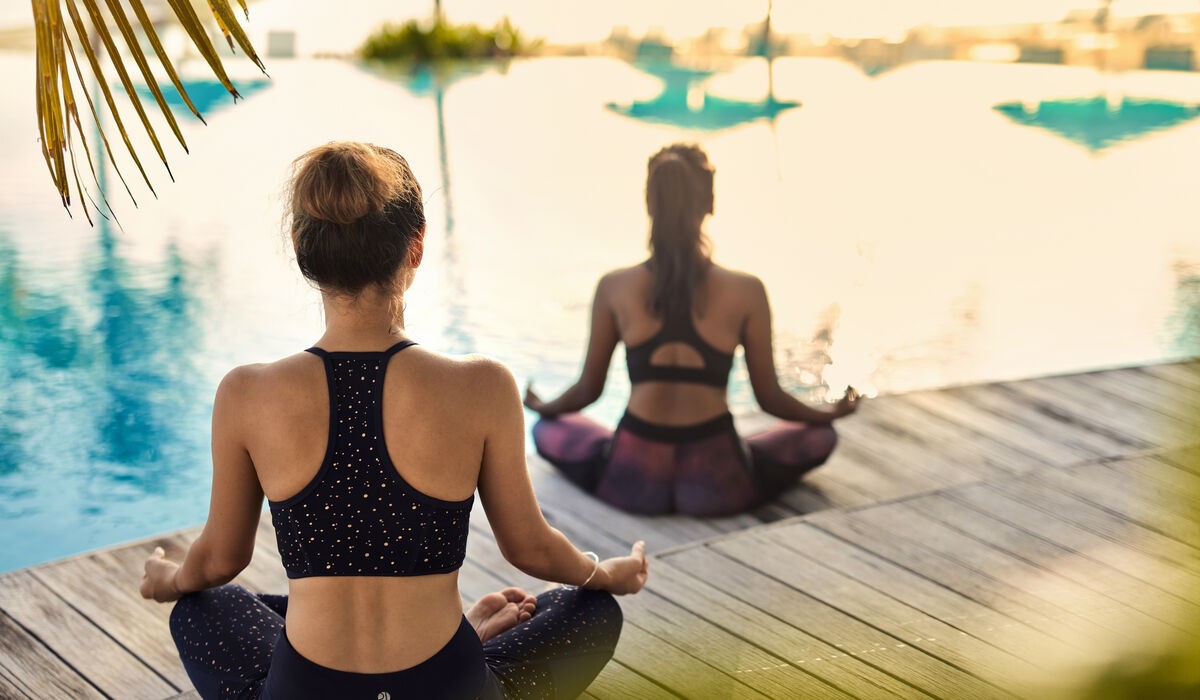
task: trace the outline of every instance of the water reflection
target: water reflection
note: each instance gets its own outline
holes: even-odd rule
[[[165,457],[185,444],[203,454],[204,442],[189,429],[204,412],[206,394],[193,358],[201,344],[198,298],[191,290],[197,283],[177,247],[169,244],[163,263],[136,269],[117,254],[118,244],[108,227],[100,225],[99,253],[91,268],[89,284],[99,319],[90,333],[96,345],[90,373],[101,381],[94,410],[99,434],[93,457],[97,464],[108,464],[109,476],[117,480],[134,480],[146,491],[161,491],[178,465]],[[158,281],[157,288],[138,279]]]
[[[781,113],[800,106],[799,102],[776,99],[772,88],[764,100],[748,101],[724,98],[712,95],[702,87],[702,82],[712,76],[715,72],[679,66],[667,60],[637,60],[633,66],[660,79],[664,85],[662,92],[651,100],[633,102],[629,105],[607,104],[608,109],[641,121],[704,131],[718,131],[761,119],[772,120]]]
[[[1097,96],[1089,98],[1046,100],[1031,106],[1019,101],[998,104],[993,108],[1016,123],[1044,129],[1076,143],[1093,152],[1099,152],[1119,143],[1136,139],[1147,134],[1172,128],[1200,116],[1200,105],[1157,99],[1143,99],[1122,97],[1118,100]]]
[[[443,311],[442,338],[444,351],[452,353],[469,353],[477,350],[466,307],[466,280],[463,273],[455,231],[454,203],[449,153],[446,134],[446,94],[453,84],[465,79],[491,72],[506,73],[509,63],[505,61],[485,62],[467,62],[447,61],[421,65],[383,61],[368,61],[360,64],[369,72],[397,83],[413,95],[432,98],[435,106],[440,186],[436,193],[425,192],[427,201],[439,195],[443,203],[443,240],[437,272],[440,278],[435,285],[439,293],[433,303]]]
[[[234,99],[220,82],[209,79],[183,80],[184,87],[196,108],[206,117],[212,112],[234,104]],[[192,119],[197,119],[190,111],[178,90],[172,84],[162,85],[162,93],[165,101],[177,115],[183,114]],[[237,81],[237,89],[243,99],[247,98],[269,86],[271,81],[263,79]],[[144,101],[153,102],[155,97],[147,85],[136,85],[136,94]],[[118,83],[117,88],[123,91],[124,87]]]

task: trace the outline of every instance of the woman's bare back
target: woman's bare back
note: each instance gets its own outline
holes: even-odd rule
[[[287,635],[297,651],[318,664],[344,671],[379,673],[407,668],[428,658],[448,641],[461,623],[461,602],[457,587],[457,572],[408,577],[314,577],[291,580]],[[416,347],[392,356],[385,375],[382,412],[385,443],[393,464],[404,480],[422,493],[448,502],[468,499],[476,489],[488,421],[487,402],[479,400],[477,383],[471,381],[473,359],[456,360]],[[330,420],[329,390],[322,359],[302,352],[271,364],[240,368],[247,386],[243,396],[248,423],[246,444],[264,493],[270,501],[283,501],[298,493],[316,477],[328,447]]]
[[[701,339],[722,353],[732,354],[742,342],[746,321],[753,307],[756,290],[761,290],[761,283],[752,275],[724,268],[714,263],[709,266],[692,314],[692,322]],[[635,384],[631,390],[629,409],[633,414],[650,422],[665,425],[685,425],[701,423],[727,411],[725,389],[700,384],[648,381]],[[601,282],[601,296],[605,298],[614,317],[619,338],[628,347],[636,347],[650,340],[662,327],[663,321],[652,314],[647,306],[654,278],[648,265],[642,264],[608,273]],[[696,350],[681,342],[670,342],[655,350],[651,357],[651,365],[703,367],[703,360]]]

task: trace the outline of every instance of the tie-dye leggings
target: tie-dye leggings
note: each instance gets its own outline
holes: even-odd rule
[[[581,488],[613,506],[633,513],[654,514],[678,513],[706,517],[738,513],[770,500],[808,471],[826,462],[837,443],[837,435],[831,425],[784,424],[740,440],[731,415],[727,413],[700,424],[680,427],[655,425],[626,412],[614,431],[578,413],[540,419],[532,431],[537,452]]]

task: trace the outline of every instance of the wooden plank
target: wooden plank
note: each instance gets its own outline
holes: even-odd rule
[[[1172,495],[1169,491],[1145,480],[1137,480],[1132,474],[1121,471],[1119,462],[1101,465],[1084,465],[1080,467],[1039,472],[1034,476],[1037,480],[1060,489],[1075,498],[1086,500],[1114,513],[1126,520],[1190,546],[1197,545],[1196,522],[1169,509],[1162,508],[1163,494]]]
[[[938,499],[927,497],[916,501],[871,509],[853,514],[854,519],[878,527],[889,524],[889,533],[897,540],[904,538],[906,548],[919,541],[920,546],[940,552],[946,558],[973,570],[975,577],[984,576],[1024,591],[1022,601],[1053,614],[1057,610],[1076,615],[1075,622],[1085,634],[1093,634],[1085,628],[1092,625],[1117,633],[1136,627],[1135,623],[1145,626],[1153,624],[1154,619],[1115,600],[1067,578],[1061,572],[1038,565],[1008,550],[997,547],[993,542],[979,539],[929,515],[925,509],[938,503]],[[942,582],[952,587],[958,584],[960,573],[947,571],[942,576]]]
[[[690,548],[672,555],[671,562],[683,569],[702,572],[706,581],[780,621],[840,650],[842,655],[850,656],[931,695],[949,698],[969,697],[974,698],[1009,697],[1008,693],[987,683],[930,652],[925,645],[930,641],[918,636],[897,636],[875,625],[873,620],[861,619],[823,601],[793,583],[793,577],[803,569],[778,553],[748,552],[735,544],[718,552],[715,548],[721,545]],[[825,664],[833,661],[824,655],[790,659],[796,665]]]
[[[26,700],[31,698],[24,690],[22,686],[17,685],[20,681],[14,676],[10,678],[11,672],[6,669],[3,664],[0,664],[0,698],[7,700]]]
[[[948,491],[944,495],[1002,522],[1071,551],[1125,572],[1141,581],[1144,586],[1168,594],[1177,595],[1181,592],[1200,590],[1200,574],[1172,564],[1135,547],[1123,538],[1105,537],[1070,520],[1071,511],[1083,510],[1084,504],[1079,501],[1060,502],[1056,508],[1040,509],[1028,500],[1015,498],[982,484]],[[1127,529],[1118,534],[1128,535]]]
[[[1110,542],[1119,543],[1174,566],[1193,572],[1200,572],[1200,550],[1163,535],[1159,532],[1127,519],[1124,515],[1068,492],[1050,487],[1039,478],[983,483],[981,488],[1016,500],[1040,511],[1063,519]]]
[[[787,696],[841,698],[848,700],[851,696],[811,675],[775,652],[769,652],[751,644],[674,603],[669,598],[644,590],[641,594],[623,599],[622,606],[626,613],[626,620],[658,638],[665,640],[711,667],[710,674],[724,674],[772,698]]]
[[[879,405],[871,405],[862,409],[865,414],[850,427],[840,430],[839,448],[852,454],[870,456],[865,460],[876,466],[874,479],[878,484],[869,484],[865,486],[885,499],[897,493],[913,493],[943,487],[960,479],[973,480],[981,475],[974,464],[957,470],[933,448],[928,439],[907,421],[892,417],[898,413],[894,409],[882,415],[882,407],[889,403],[881,400]],[[890,483],[914,483],[916,487],[878,491],[874,489],[884,488]]]
[[[880,498],[878,485],[884,472],[877,470],[870,459],[864,460],[861,454],[855,454],[853,449],[846,449],[846,443],[842,441],[825,464],[803,476],[798,485],[783,492],[778,499],[783,506],[800,514],[809,513],[836,507],[847,507],[874,502]]]
[[[763,699],[767,697],[731,676],[715,669],[677,647],[673,640],[662,639],[647,632],[627,618],[621,634],[614,658],[622,665],[645,677],[653,679],[674,694],[687,698],[754,698]]]
[[[1083,384],[1072,382],[1069,377],[1051,377],[1003,384],[999,388],[1013,392],[1030,400],[1054,407],[1071,415],[1081,423],[1093,426],[1096,430],[1145,448],[1152,447],[1184,445],[1193,442],[1195,431],[1188,426],[1143,407],[1128,403]]]
[[[682,697],[650,679],[634,671],[614,659],[608,663],[589,687],[587,692],[599,700],[625,700],[629,698],[652,700],[661,700]]]
[[[1196,371],[1197,362],[1177,363],[1146,365],[1139,367],[1140,371],[1167,383],[1178,386],[1193,392],[1200,392],[1200,372]]]
[[[921,638],[923,648],[1006,689],[1017,689],[1023,680],[1038,674],[1046,660],[1045,650],[1052,649],[1061,655],[1069,653],[1063,642],[1034,627],[1022,623],[917,574],[805,523],[766,533],[755,533],[755,537],[788,553],[803,574],[813,577],[812,586],[805,591],[833,606],[902,638]],[[815,570],[807,575],[803,567]]]
[[[32,575],[60,596],[70,601],[73,607],[177,688],[189,688],[190,684],[177,655],[177,651],[169,633],[168,623],[171,606],[143,600],[136,588],[145,557],[146,544],[142,544],[49,565],[35,570]],[[178,536],[158,541],[169,547],[182,547],[186,542]]]
[[[1025,430],[1042,435],[1048,439],[1057,440],[1070,447],[1087,452],[1096,457],[1125,455],[1144,448],[1144,444],[1120,435],[1112,435],[1104,428],[1080,421],[1078,417],[1052,403],[1030,400],[1026,397],[997,385],[977,385],[948,390],[951,396],[961,396],[963,400],[993,413]]]
[[[796,628],[786,625],[764,612],[707,583],[702,572],[697,576],[673,565],[669,560],[657,559],[652,563],[654,580],[647,588],[653,596],[666,598],[761,649],[771,652],[790,664],[807,672],[853,697],[929,697],[918,689],[873,667],[864,659],[821,641]],[[797,664],[797,660],[822,657],[826,663]],[[659,605],[657,599],[649,605]]]
[[[0,576],[0,609],[100,691],[112,697],[157,700],[178,690],[167,682],[74,609],[65,601],[26,571],[18,571]]]
[[[0,659],[0,690],[15,697],[44,698],[104,698],[103,694],[80,675],[19,626],[7,615],[0,613]]]
[[[1031,594],[1026,588],[1030,581],[1023,576],[1033,573],[1026,568],[1013,573],[1020,563],[996,551],[967,542],[943,528],[923,527],[900,518],[911,513],[895,513],[886,505],[853,512],[853,518],[831,513],[837,517],[813,516],[811,523],[818,527],[979,603],[1066,642],[1090,635],[1111,636],[1111,630],[1087,615],[1080,615],[1065,608],[1057,601]]]
[[[1126,628],[1170,634],[1172,626],[1179,632],[1190,632],[1177,624],[1181,615],[1200,616],[1200,607],[1193,602],[1147,587],[1146,583],[1123,570],[1083,556],[1070,549],[1011,525],[943,495],[932,495],[904,505],[921,514],[1030,565],[1042,569],[1099,595],[1093,598],[1099,606],[1113,611],[1110,616],[1116,624]],[[1085,606],[1087,601],[1076,599]]]
[[[1166,450],[1156,452],[1154,456],[1175,466],[1195,474],[1200,474],[1200,446],[1189,447]]]
[[[882,447],[869,428],[863,428],[856,432],[842,431],[836,451],[851,463],[836,470],[832,463],[821,468],[828,471],[830,477],[836,477],[841,483],[866,496],[859,503],[875,502],[940,488],[944,483],[921,470],[914,469],[904,458],[906,453],[898,449],[893,454],[889,447]]]
[[[941,417],[919,409],[902,396],[893,401],[882,401],[874,412],[882,419],[904,425],[913,433],[926,454],[926,462],[938,465],[938,474],[948,473],[954,476],[953,484],[967,480],[960,473],[967,472],[979,478],[989,478],[1028,470],[1031,460],[1029,455],[972,430],[957,420]]]
[[[1095,453],[1050,437],[1029,429],[964,399],[956,391],[924,391],[904,395],[905,400],[920,409],[943,418],[957,421],[969,429],[1003,443],[1027,455],[1027,464],[1046,464],[1058,466],[1077,463],[1095,457]]]
[[[1127,369],[1093,373],[1076,377],[1076,381],[1085,381],[1091,386],[1129,402],[1136,403],[1149,409],[1154,410],[1194,426],[1200,423],[1200,390],[1192,390],[1162,381],[1136,369]]]

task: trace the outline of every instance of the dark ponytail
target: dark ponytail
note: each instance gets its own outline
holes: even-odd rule
[[[291,232],[301,273],[324,291],[355,295],[372,284],[392,293],[398,270],[409,262],[410,248],[419,240],[425,224],[420,186],[404,158],[392,150],[364,143],[336,142],[310,150],[294,162],[290,191]]]
[[[701,228],[704,219],[713,209],[713,169],[703,151],[696,145],[674,144],[659,151],[649,160],[646,193],[647,208],[651,219],[650,247],[651,251],[650,265],[655,279],[648,307],[653,314],[663,319],[691,313],[694,308],[702,308],[701,290],[710,262],[710,245]]]

